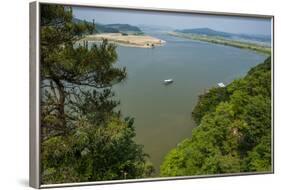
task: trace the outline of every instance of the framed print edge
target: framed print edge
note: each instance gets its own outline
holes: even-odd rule
[[[275,62],[275,18],[273,14],[271,17],[271,37],[272,35],[271,42],[272,49],[271,54],[271,93],[271,170],[274,175],[275,171],[275,119],[274,121],[275,115],[275,108],[274,103],[275,101],[274,97],[275,89],[275,64],[274,66]]]
[[[274,36],[274,15],[266,15],[238,13],[233,13],[215,12],[175,9],[147,8],[143,7],[143,8],[120,6],[82,4],[76,4],[64,2],[46,1],[37,1],[29,3],[29,26],[30,30],[29,35],[30,51],[29,60],[30,58],[29,73],[30,92],[29,98],[30,102],[29,135],[29,185],[34,188],[70,187],[73,186],[100,185],[113,184],[128,183],[147,182],[156,181],[179,180],[201,178],[224,177],[240,176],[251,175],[272,174],[274,173]],[[272,36],[271,41],[272,48],[271,55],[272,62],[271,79],[272,77],[271,85],[272,91],[271,108],[272,116],[271,114],[272,132],[271,130],[272,135],[271,139],[272,145],[271,147],[272,151],[272,160],[271,171],[263,172],[228,173],[224,174],[190,176],[170,177],[161,177],[137,179],[122,180],[100,181],[86,182],[70,183],[54,184],[42,185],[40,180],[41,176],[40,169],[40,148],[41,144],[40,133],[40,51],[40,4],[52,4],[69,5],[85,7],[96,7],[114,9],[133,10],[150,11],[167,12],[200,14],[211,15],[246,17],[267,18],[271,19]]]
[[[40,185],[40,188],[44,189],[47,188],[52,188],[69,187],[86,186],[105,185],[121,184],[132,183],[154,182],[169,181],[185,180],[194,179],[214,178],[225,177],[235,177],[244,176],[259,175],[263,175],[274,174],[274,172],[273,171],[269,171],[267,172],[254,172],[234,173],[218,174],[202,175],[186,176],[166,177],[161,177],[147,178],[137,179],[117,180],[102,181],[84,182],[71,183],[53,184],[48,184]]]
[[[31,187],[38,188],[40,187],[40,126],[39,128],[40,123],[40,119],[39,114],[40,114],[39,87],[40,78],[39,71],[39,19],[38,14],[39,16],[39,11],[38,2],[31,2],[29,8],[29,12],[30,16],[29,21],[30,34],[29,38],[30,48],[30,56],[29,54],[30,61],[29,70],[30,74],[29,82],[30,84],[29,107],[30,105],[29,132],[29,183]]]
[[[129,10],[150,11],[175,13],[190,14],[203,15],[201,14],[210,15],[225,16],[246,17],[262,18],[266,18],[270,19],[274,17],[273,15],[269,14],[263,14],[247,13],[229,12],[217,11],[219,12],[214,11],[210,11],[196,10],[190,9],[170,8],[151,7],[143,6],[144,7],[138,6],[118,5],[113,5],[97,3],[92,4],[90,3],[80,3],[64,1],[48,0],[38,0],[40,1],[35,1],[41,4],[51,4],[62,5],[71,6],[95,8],[105,8],[112,9]]]

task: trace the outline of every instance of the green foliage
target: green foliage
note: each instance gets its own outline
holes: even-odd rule
[[[229,98],[227,90],[224,88],[212,88],[208,91],[209,92],[199,96],[199,100],[197,104],[193,110],[192,115],[193,118],[197,125],[198,124],[199,124],[203,116],[215,110],[216,106],[222,101],[226,101]]]
[[[272,169],[271,166],[271,149],[268,147],[271,147],[271,135],[269,134],[262,138],[260,143],[250,152],[248,158],[246,159],[245,166],[245,170],[256,171],[269,171]]]
[[[118,118],[113,118],[108,122],[106,126],[94,126],[84,118],[82,118],[76,123],[77,129],[67,136],[60,136],[52,137],[42,143],[42,150],[43,172],[42,177],[45,183],[60,183],[73,182],[94,181],[103,180],[126,179],[139,178],[151,175],[154,171],[145,160],[146,155],[142,152],[142,146],[134,143],[133,138],[135,136],[134,129],[129,120],[127,121],[122,121]]]
[[[94,32],[95,26],[85,22],[74,22],[71,7],[48,4],[41,4],[41,10],[40,52],[41,70],[41,137],[42,141],[41,154],[41,178],[43,184],[63,183],[135,178],[150,176],[154,171],[153,166],[147,161],[148,155],[144,154],[142,146],[134,143],[135,131],[132,118],[122,119],[121,114],[115,107],[119,104],[111,87],[115,84],[124,81],[127,74],[125,68],[113,67],[117,60],[116,46],[104,40],[100,45],[84,46],[79,46],[76,42],[86,34]]]
[[[225,88],[213,88],[205,94],[199,97],[199,101],[193,111],[193,116],[198,126],[193,131],[191,139],[186,139],[181,143],[166,156],[161,168],[161,176],[168,176],[196,175],[209,174],[233,173],[256,171],[271,171],[271,72],[271,61],[270,57],[261,64],[251,69],[245,77],[234,81]]]

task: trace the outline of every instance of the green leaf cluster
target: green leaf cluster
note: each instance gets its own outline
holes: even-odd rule
[[[45,140],[42,144],[42,152],[41,156],[43,169],[42,177],[44,184],[94,181],[106,180],[129,179],[140,178],[150,176],[154,171],[152,165],[146,161],[146,156],[143,152],[143,147],[135,143],[133,139],[135,135],[132,120],[128,119],[121,122],[119,118],[112,117],[106,125],[100,126],[94,125],[86,120],[85,118],[81,118],[76,124],[77,129],[72,131],[68,136],[56,136]]]

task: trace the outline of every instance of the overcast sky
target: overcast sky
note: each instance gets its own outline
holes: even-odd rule
[[[136,25],[167,26],[175,29],[196,28],[207,27],[216,30],[227,32],[236,33],[252,34],[256,34],[271,35],[271,20],[262,18],[237,17],[229,16],[220,16],[197,14],[175,13],[144,11],[127,10],[115,9],[95,8],[85,7],[73,7],[73,11],[74,17],[85,20],[92,21],[94,18],[96,22],[104,24],[111,24],[116,23]]]

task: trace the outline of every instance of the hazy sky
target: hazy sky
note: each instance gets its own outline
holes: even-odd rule
[[[117,9],[94,8],[84,7],[73,7],[73,11],[74,17],[85,20],[92,21],[93,18],[97,23],[108,24],[119,23],[123,24],[140,25],[165,26],[171,27],[175,29],[193,28],[197,28],[206,27],[221,31],[234,33],[255,34],[271,35],[271,20],[262,18],[237,17],[229,16],[220,16],[196,14],[176,13],[169,13],[146,11],[125,10]]]

